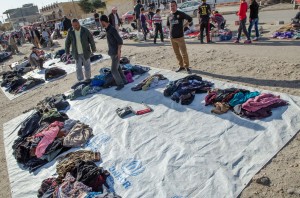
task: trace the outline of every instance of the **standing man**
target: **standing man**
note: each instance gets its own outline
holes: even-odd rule
[[[62,35],[60,33],[60,22],[56,22],[55,25],[55,30],[57,37],[58,38],[62,38]]]
[[[115,6],[113,9],[112,7],[112,12],[110,13],[108,17],[109,17],[109,22],[118,32],[119,30],[119,28],[121,24],[121,21],[117,12],[117,8]]]
[[[251,42],[249,35],[246,28],[246,23],[247,17],[246,15],[248,7],[247,2],[246,4],[245,0],[241,0],[239,11],[237,12],[237,16],[239,16],[239,23],[238,36],[236,41],[233,42],[235,43],[239,43],[239,41],[241,37],[241,32],[243,31],[245,35],[247,38],[247,40],[243,43],[248,44],[252,43]]]
[[[18,53],[19,53],[19,52],[15,39],[15,37],[12,32],[9,36],[8,43],[9,47],[12,51],[13,54]]]
[[[68,34],[65,43],[65,50],[67,55],[71,54],[70,53],[70,45],[72,45],[72,56],[74,57],[76,64],[77,81],[82,81],[84,78],[82,69],[82,65],[84,66],[85,72],[85,79],[88,80],[91,78],[91,68],[90,64],[91,48],[93,53],[94,52],[96,51],[96,48],[94,40],[92,35],[88,29],[84,27],[80,26],[79,22],[77,19],[73,19],[72,22],[72,28],[68,32]]]
[[[41,46],[40,42],[41,36],[39,32],[36,27],[33,27],[31,30],[31,37],[33,41],[33,43],[37,48],[41,48]]]
[[[187,25],[185,24],[184,23],[184,19],[185,20],[189,21],[186,23],[191,23],[193,18],[189,16],[183,12],[177,10],[177,5],[176,1],[172,1],[170,4],[170,10],[171,10],[170,14],[167,19],[167,25],[170,30],[171,43],[177,59],[179,64],[179,68],[175,71],[178,72],[184,70],[185,70],[189,73],[191,73],[190,69],[189,68],[189,60],[186,45],[184,38],[184,34],[183,27]]]
[[[102,27],[100,25],[100,20],[99,15],[95,9],[94,18],[97,29],[102,31]]]
[[[255,1],[257,0],[251,0],[250,11],[250,16],[249,21],[250,23],[248,28],[248,32],[250,39],[251,37],[251,33],[253,25],[254,25],[256,34],[256,36],[253,40],[253,41],[257,41],[259,36],[258,24],[259,18],[258,19],[259,6],[257,2]]]
[[[141,23],[140,18],[141,8],[143,7],[141,3],[141,0],[137,0],[137,3],[134,8],[135,15],[137,23],[137,26],[138,32],[141,32]]]
[[[114,79],[117,85],[116,91],[117,90],[121,90],[127,82],[126,78],[120,66],[121,48],[123,44],[123,41],[118,32],[109,22],[108,18],[105,14],[100,17],[100,21],[102,25],[106,30],[106,34],[108,45],[108,53],[111,57],[112,61],[111,71]]]
[[[68,31],[72,26],[71,20],[66,17],[67,16],[64,16],[63,23],[63,31]]]
[[[206,31],[206,35],[207,43],[210,43],[210,35],[209,37],[210,29],[210,18],[211,10],[210,5],[206,4],[206,0],[202,0],[202,4],[198,7],[199,18],[200,30],[200,40],[203,45],[204,41],[203,43],[204,33],[204,28]]]

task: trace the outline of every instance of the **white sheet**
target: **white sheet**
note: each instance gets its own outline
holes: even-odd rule
[[[66,65],[62,62],[59,62],[60,59],[51,59],[53,60],[49,60],[44,63],[44,68],[58,67],[59,68],[64,69],[67,73],[67,75],[72,73],[76,71],[76,65],[74,64],[70,64]],[[51,82],[64,77],[64,76],[48,81],[45,81],[45,83],[39,85],[34,87],[31,89],[26,91],[19,94],[13,95],[15,94],[10,94],[9,92],[5,91],[7,89],[3,87],[0,87],[2,91],[9,100],[12,100],[32,90],[44,85],[46,83]],[[23,77],[27,79],[27,78],[31,77],[43,79],[45,80],[45,75],[44,77],[45,71],[46,70],[40,70],[36,69],[32,71],[25,74]],[[90,63],[93,65],[102,61],[107,60],[110,58],[108,55],[102,54],[103,58],[99,60]],[[50,65],[50,64],[54,63],[54,65]]]
[[[148,198],[159,197],[217,197],[237,197],[251,179],[300,129],[300,97],[290,96],[286,94],[279,94],[282,98],[289,101],[290,106],[274,109],[271,117],[261,120],[253,121],[241,118],[230,112],[219,116],[210,113],[212,106],[204,107],[204,100],[205,94],[198,94],[192,104],[188,106],[182,106],[168,98],[164,97],[162,93],[164,88],[160,87],[146,91],[133,92],[129,89],[134,85],[130,84],[122,90],[117,92],[113,88],[103,90],[97,94],[71,102],[71,107],[67,113],[70,118],[78,119],[88,124],[93,128],[95,136],[85,149],[97,150],[101,152],[103,162],[101,166],[110,171],[114,179],[114,187],[117,193],[124,197],[144,197]],[[10,183],[13,197],[31,198],[35,197],[42,180],[55,174],[55,162],[48,164],[35,175],[22,170],[18,166],[13,156],[11,147],[14,139],[16,139],[17,125],[28,115],[22,115],[4,125],[4,139]],[[131,116],[125,119],[120,119],[114,111],[119,107],[130,105],[135,109],[144,109],[140,102],[145,102],[153,108],[154,112],[140,116]],[[150,73],[159,72],[171,80],[175,80],[184,76],[170,71],[153,69]],[[246,88],[252,91],[256,89],[214,80],[206,79],[215,82],[215,87],[222,88],[237,87]],[[144,75],[135,81],[143,80],[148,75]]]

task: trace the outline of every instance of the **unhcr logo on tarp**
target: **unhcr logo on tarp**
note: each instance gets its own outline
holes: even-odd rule
[[[142,173],[145,169],[142,165],[142,162],[138,160],[136,160],[132,158],[129,158],[131,159],[127,159],[124,163],[123,161],[122,166],[121,168],[124,174],[125,174],[129,176],[136,176]]]

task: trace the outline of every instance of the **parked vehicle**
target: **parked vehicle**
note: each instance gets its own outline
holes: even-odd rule
[[[123,16],[122,14],[122,22],[126,24],[132,23],[130,22],[133,21],[134,19],[134,14],[133,16],[134,12],[135,11],[130,11],[126,12]]]
[[[87,18],[83,19],[79,19],[79,24],[80,22],[81,26],[83,26],[87,28],[91,28],[96,26],[94,18]]]
[[[185,2],[179,5],[178,9],[181,11],[182,11],[191,16],[196,17],[198,12],[198,8],[201,3],[200,1],[187,1],[189,2]],[[208,3],[211,7],[212,10],[214,8],[214,4],[209,1],[207,1],[207,5]]]

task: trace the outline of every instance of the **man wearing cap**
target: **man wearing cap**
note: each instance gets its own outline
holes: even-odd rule
[[[43,65],[44,61],[44,57],[43,56],[39,56],[37,52],[38,48],[37,50],[37,47],[34,46],[32,47],[31,48],[32,51],[29,57],[29,61],[31,65],[40,69],[40,70],[44,69]]]
[[[112,11],[109,15],[108,17],[109,19],[109,23],[118,31],[119,29],[120,24],[121,26],[121,21],[117,12],[117,8],[115,7],[114,8],[113,6]]]
[[[70,47],[72,44],[72,54],[75,60],[76,64],[76,69],[77,77],[78,81],[82,81],[84,78],[82,68],[82,66],[84,66],[85,72],[85,77],[87,81],[91,78],[91,74],[90,57],[92,53],[96,51],[96,48],[94,40],[92,35],[88,29],[84,27],[80,26],[78,19],[74,19],[73,18],[72,23],[73,28],[70,28],[65,43],[65,50],[67,55],[71,54],[70,53]]]

